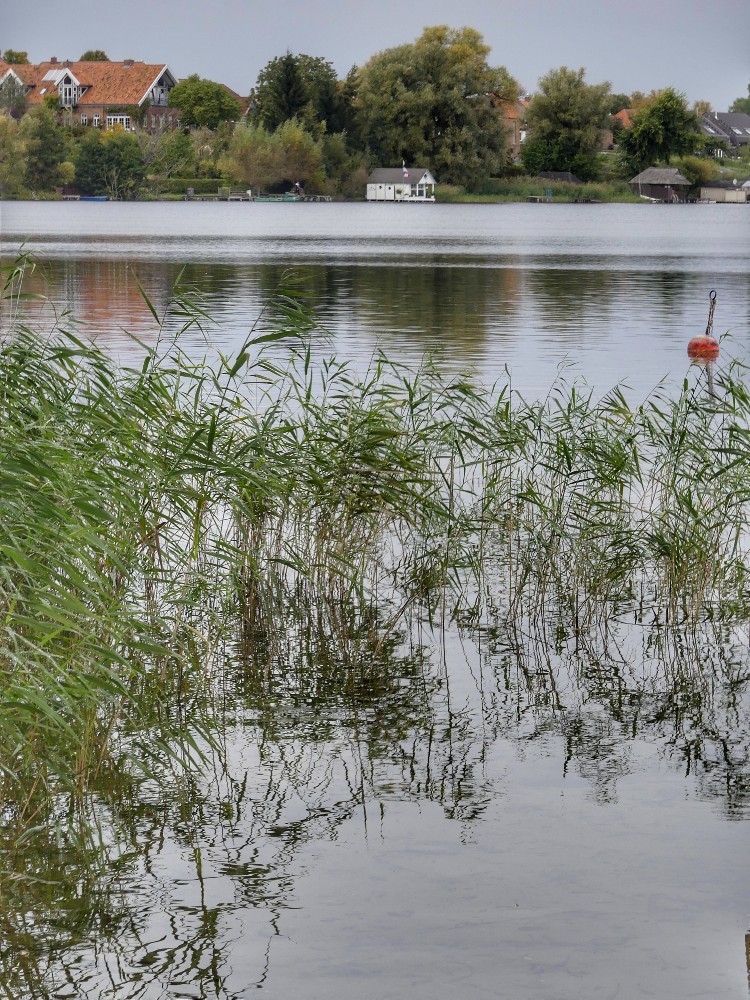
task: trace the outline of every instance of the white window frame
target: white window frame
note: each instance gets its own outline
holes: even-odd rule
[[[83,125],[87,125],[88,123],[88,118],[87,114],[83,113],[80,117],[80,124]]]
[[[131,119],[131,115],[121,114],[108,114],[106,118],[106,128],[109,129],[118,125],[122,126],[125,131],[132,131]]]
[[[100,127],[100,115],[96,114],[94,114],[92,123],[94,127]]]

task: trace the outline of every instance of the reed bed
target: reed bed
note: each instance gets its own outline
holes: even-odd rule
[[[399,629],[412,622],[447,623],[470,629],[501,624],[553,645],[560,626],[584,640],[624,615],[649,625],[685,630],[706,621],[747,622],[750,401],[745,370],[737,365],[717,376],[711,393],[702,377],[689,380],[674,398],[662,392],[633,407],[619,387],[599,399],[589,389],[559,382],[544,401],[526,402],[504,385],[486,392],[469,379],[446,380],[429,362],[417,371],[379,355],[363,377],[339,360],[314,366],[306,337],[316,320],[296,297],[281,289],[273,308],[259,320],[236,357],[201,363],[185,358],[177,343],[144,348],[140,367],[120,367],[65,319],[46,337],[12,322],[0,346],[2,539],[0,543],[0,660],[0,798],[6,843],[23,844],[24,838],[96,835],[81,818],[91,797],[142,775],[171,780],[221,748],[221,722],[233,673],[308,691],[316,685],[347,691],[378,690]],[[187,328],[203,320],[196,296],[183,288],[171,306]],[[18,263],[5,284],[10,313],[24,274]]]

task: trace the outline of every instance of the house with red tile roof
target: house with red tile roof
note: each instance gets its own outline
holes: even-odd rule
[[[179,110],[168,105],[169,93],[177,81],[166,64],[148,64],[134,60],[116,61],[59,61],[54,57],[47,62],[27,65],[12,65],[0,60],[0,87],[7,85],[24,88],[28,108],[42,104],[50,93],[57,95],[60,107],[71,116],[72,123],[104,128],[119,127],[130,130],[138,123],[149,129],[178,125]]]
[[[633,122],[633,118],[637,113],[637,109],[627,108],[619,111],[611,116],[614,120],[620,124],[623,128],[628,129],[632,127]]]
[[[526,117],[527,117],[529,101],[523,97],[514,102],[504,102],[502,106],[505,119],[508,128],[509,156],[512,161],[517,163],[520,159],[521,147],[526,138],[527,128]]]

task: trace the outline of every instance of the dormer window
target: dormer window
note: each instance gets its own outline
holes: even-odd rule
[[[69,76],[65,76],[59,86],[60,105],[64,107],[71,107],[78,103],[80,97],[81,89]]]

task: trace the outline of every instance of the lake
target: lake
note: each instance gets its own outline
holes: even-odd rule
[[[625,614],[584,647],[561,620],[555,644],[540,647],[527,620],[516,637],[489,620],[462,628],[415,615],[393,640],[388,669],[375,683],[334,681],[326,674],[288,686],[273,677],[259,685],[238,649],[224,679],[226,766],[205,767],[190,784],[139,785],[120,816],[101,819],[115,846],[111,880],[92,886],[71,856],[64,886],[45,880],[44,855],[28,860],[39,872],[39,890],[19,904],[0,966],[0,977],[17,976],[16,996],[244,999],[260,988],[273,1000],[420,1000],[502,998],[509,1000],[737,1000],[748,995],[745,936],[750,908],[750,658],[746,623],[711,621],[689,635]],[[21,319],[41,331],[73,319],[126,362],[139,354],[125,330],[148,342],[157,336],[138,281],[161,314],[178,276],[199,290],[211,324],[186,334],[181,347],[195,356],[236,350],[290,267],[302,275],[322,328],[312,344],[318,361],[335,352],[363,372],[377,349],[417,364],[429,352],[449,374],[468,369],[487,388],[510,373],[513,389],[530,399],[545,396],[561,371],[603,393],[622,380],[638,400],[663,379],[674,388],[688,373],[686,341],[705,330],[710,289],[717,290],[715,334],[729,332],[719,364],[748,357],[750,321],[750,209],[741,206],[577,205],[340,205],[1,203],[0,253],[7,261],[23,246],[41,263],[29,286],[47,299],[21,301]]]
[[[427,353],[436,354],[447,371],[474,371],[485,384],[501,377],[508,366],[516,389],[531,398],[545,394],[561,369],[603,391],[622,381],[640,398],[664,377],[678,383],[685,375],[687,340],[705,330],[710,289],[717,289],[716,335],[730,334],[722,358],[747,357],[750,316],[750,217],[744,205],[428,205],[188,203],[5,203],[1,207],[0,256],[14,255],[21,242],[44,262],[46,279],[32,282],[59,314],[67,310],[118,353],[134,350],[124,331],[153,338],[155,325],[138,289],[137,277],[161,316],[178,277],[199,289],[212,324],[206,334],[210,350],[236,350],[289,267],[300,273],[323,328],[314,345],[318,357],[336,353],[364,369],[377,348],[416,363]],[[208,349],[205,337],[193,330],[182,343],[186,350],[202,355]],[[45,327],[51,310],[27,305],[27,317]]]

